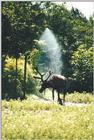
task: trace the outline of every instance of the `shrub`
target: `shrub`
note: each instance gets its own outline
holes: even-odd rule
[[[2,99],[6,98],[7,99],[12,99],[10,98],[15,99],[16,99],[20,97],[21,99],[23,94],[22,87],[22,85],[19,79],[16,79],[14,75],[11,74],[11,72],[3,76],[2,83]],[[14,74],[16,73],[14,72],[13,72]]]
[[[93,95],[89,94],[91,93],[82,92],[84,93],[75,92],[71,94],[68,94],[66,97],[66,101],[70,102],[81,103],[90,103],[94,102],[94,98]]]
[[[81,45],[77,50],[77,51],[74,52],[72,58],[71,63],[73,67],[73,78],[74,78],[79,82],[80,82],[81,85],[80,88],[81,91],[89,91],[87,92],[93,91],[93,49],[92,47],[88,48],[87,49],[85,45]]]
[[[16,99],[20,97],[22,98],[23,92],[24,83],[23,80],[23,76],[24,74],[23,75],[24,69],[23,71],[24,65],[24,61],[22,57],[19,59],[18,60],[18,67],[17,74],[15,69],[16,65],[15,67],[16,62],[14,58],[11,58],[7,57],[6,61],[2,78],[2,99],[7,98],[5,99],[9,99],[11,98]],[[27,93],[35,92],[35,82],[34,84],[32,76],[33,74],[32,65],[27,64],[27,83],[26,85]]]

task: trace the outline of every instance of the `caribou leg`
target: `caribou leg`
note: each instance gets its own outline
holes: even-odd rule
[[[46,92],[44,89],[44,94],[45,96],[45,92]]]
[[[63,98],[63,102],[65,102],[65,94],[64,92]]]
[[[63,97],[63,105],[65,105],[65,98],[66,92],[64,92]]]
[[[54,101],[54,88],[52,91],[52,97]]]
[[[62,100],[60,98],[60,94],[58,92],[58,102],[61,106],[62,104]]]

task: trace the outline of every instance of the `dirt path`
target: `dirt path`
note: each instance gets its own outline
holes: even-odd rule
[[[41,98],[37,96],[33,95],[32,97],[34,97],[32,98],[41,102],[48,103],[46,102],[50,103],[54,103],[53,102],[57,103],[56,99],[54,102],[52,99]],[[78,106],[79,107],[88,105],[85,103],[77,103],[69,102],[65,102],[65,106]]]
[[[65,102],[65,106],[76,106],[80,107],[81,106],[86,106],[88,104],[82,103],[75,103],[69,102]]]

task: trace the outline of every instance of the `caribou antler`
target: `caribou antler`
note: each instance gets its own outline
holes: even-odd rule
[[[53,73],[50,69],[49,71],[49,74],[47,78],[44,80],[43,79],[43,78],[46,73],[42,74],[39,72],[38,68],[35,68],[36,72],[40,75],[40,77],[38,76],[34,76],[35,79],[40,79],[42,82],[47,81],[52,74]]]
[[[33,77],[36,79],[41,79],[42,83],[44,81],[43,78],[43,76],[46,74],[41,74],[38,69],[39,68],[35,68],[36,72],[40,75],[40,77],[36,76]]]
[[[50,69],[49,72],[49,74],[45,81],[47,81],[49,78],[53,73]]]
[[[41,79],[41,77],[35,76],[32,77],[36,79]]]

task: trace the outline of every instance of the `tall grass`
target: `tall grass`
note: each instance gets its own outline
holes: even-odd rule
[[[94,102],[94,96],[89,93],[84,93],[86,92],[81,93],[75,92],[72,94],[68,94],[66,97],[66,101],[70,102],[81,103],[90,103]]]
[[[94,95],[93,95],[89,93],[85,93],[87,92],[80,93],[75,91],[74,93],[69,94],[67,93],[65,98],[66,102],[70,102],[79,103],[90,103],[94,102]],[[42,96],[43,94],[43,98],[44,97],[48,99],[52,100],[52,91],[50,90],[46,90],[45,96],[43,92]],[[55,100],[57,100],[57,94],[55,91]],[[64,93],[60,94],[61,99],[63,99],[63,94]]]
[[[89,104],[88,104],[85,106],[79,106],[81,107],[73,106],[61,106],[56,103],[47,101],[34,100],[33,98],[29,98],[26,100],[21,101],[19,100],[10,100],[8,103],[6,100],[2,101],[2,138],[3,140],[12,139],[16,139],[16,140],[20,139],[31,140],[35,139],[42,140],[51,139],[74,140],[92,140],[93,128],[92,129],[93,117],[93,106]]]

